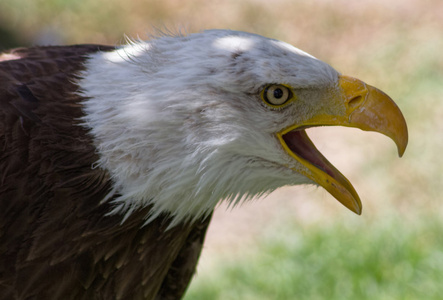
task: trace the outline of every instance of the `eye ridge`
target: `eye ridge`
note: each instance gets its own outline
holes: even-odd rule
[[[284,85],[278,84],[271,84],[266,87],[263,91],[262,97],[265,102],[270,105],[275,107],[279,107],[284,105],[285,104],[291,99],[293,95],[292,94],[291,89]]]

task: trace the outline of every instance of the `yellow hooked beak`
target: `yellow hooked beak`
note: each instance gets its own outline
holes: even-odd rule
[[[397,146],[399,156],[403,155],[408,142],[408,134],[406,122],[400,110],[390,97],[378,89],[352,77],[340,76],[338,84],[339,94],[331,99],[333,106],[337,111],[331,113],[330,107],[327,111],[320,111],[312,117],[301,124],[296,124],[278,133],[277,136],[283,147],[291,156],[302,164],[304,168],[298,171],[324,188],[340,202],[355,213],[361,214],[362,206],[360,199],[352,185],[315,147],[308,137],[304,129],[308,127],[336,125],[359,128],[363,130],[379,132],[393,139]]]

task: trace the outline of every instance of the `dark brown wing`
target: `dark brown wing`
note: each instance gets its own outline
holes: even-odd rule
[[[158,295],[159,299],[179,299],[184,292],[194,272],[210,217],[194,224],[179,226],[167,231],[168,219],[162,217],[143,227],[144,219],[150,208],[138,211],[122,224],[120,216],[105,216],[110,210],[109,204],[100,202],[109,192],[112,184],[105,170],[91,167],[98,159],[92,140],[85,129],[76,123],[83,114],[81,107],[83,99],[77,94],[76,75],[82,68],[87,55],[99,51],[112,51],[113,47],[93,45],[18,49],[0,57],[0,299],[153,299]]]

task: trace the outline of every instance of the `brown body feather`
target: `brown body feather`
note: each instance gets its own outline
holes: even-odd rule
[[[121,216],[105,216],[111,209],[109,202],[101,203],[112,187],[109,175],[105,170],[92,167],[98,158],[92,139],[84,128],[78,125],[78,119],[83,116],[82,107],[82,98],[76,94],[79,88],[75,83],[78,72],[82,70],[86,55],[99,51],[113,51],[113,47],[90,45],[18,49],[0,57],[0,299],[178,299],[183,295],[195,269],[210,218],[167,230],[168,220],[166,216],[158,218],[147,225],[143,226],[149,207],[134,213],[123,223]]]

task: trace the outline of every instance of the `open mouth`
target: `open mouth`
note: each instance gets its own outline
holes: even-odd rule
[[[297,156],[302,159],[308,162],[322,171],[333,177],[335,172],[331,168],[331,164],[317,149],[308,136],[304,129],[296,129],[282,135],[283,140],[291,151]]]
[[[357,214],[361,214],[362,208],[361,202],[357,193],[347,178],[331,164],[315,146],[306,133],[306,126],[297,128],[285,133],[278,134],[279,139],[283,147],[287,153],[304,166],[303,170],[295,170],[307,177],[324,188],[345,206]]]
[[[355,213],[361,214],[362,208],[360,198],[347,178],[340,173],[317,149],[306,133],[306,128],[322,126],[342,126],[358,128],[367,131],[375,131],[390,137],[397,145],[399,156],[403,155],[408,142],[408,135],[406,122],[400,110],[390,97],[381,91],[355,78],[344,76],[339,76],[338,85],[338,94],[331,93],[324,101],[331,101],[323,107],[330,107],[327,111],[321,107],[307,119],[286,128],[276,134],[282,147],[298,164],[293,167],[293,171],[303,175],[324,188],[341,203]]]

